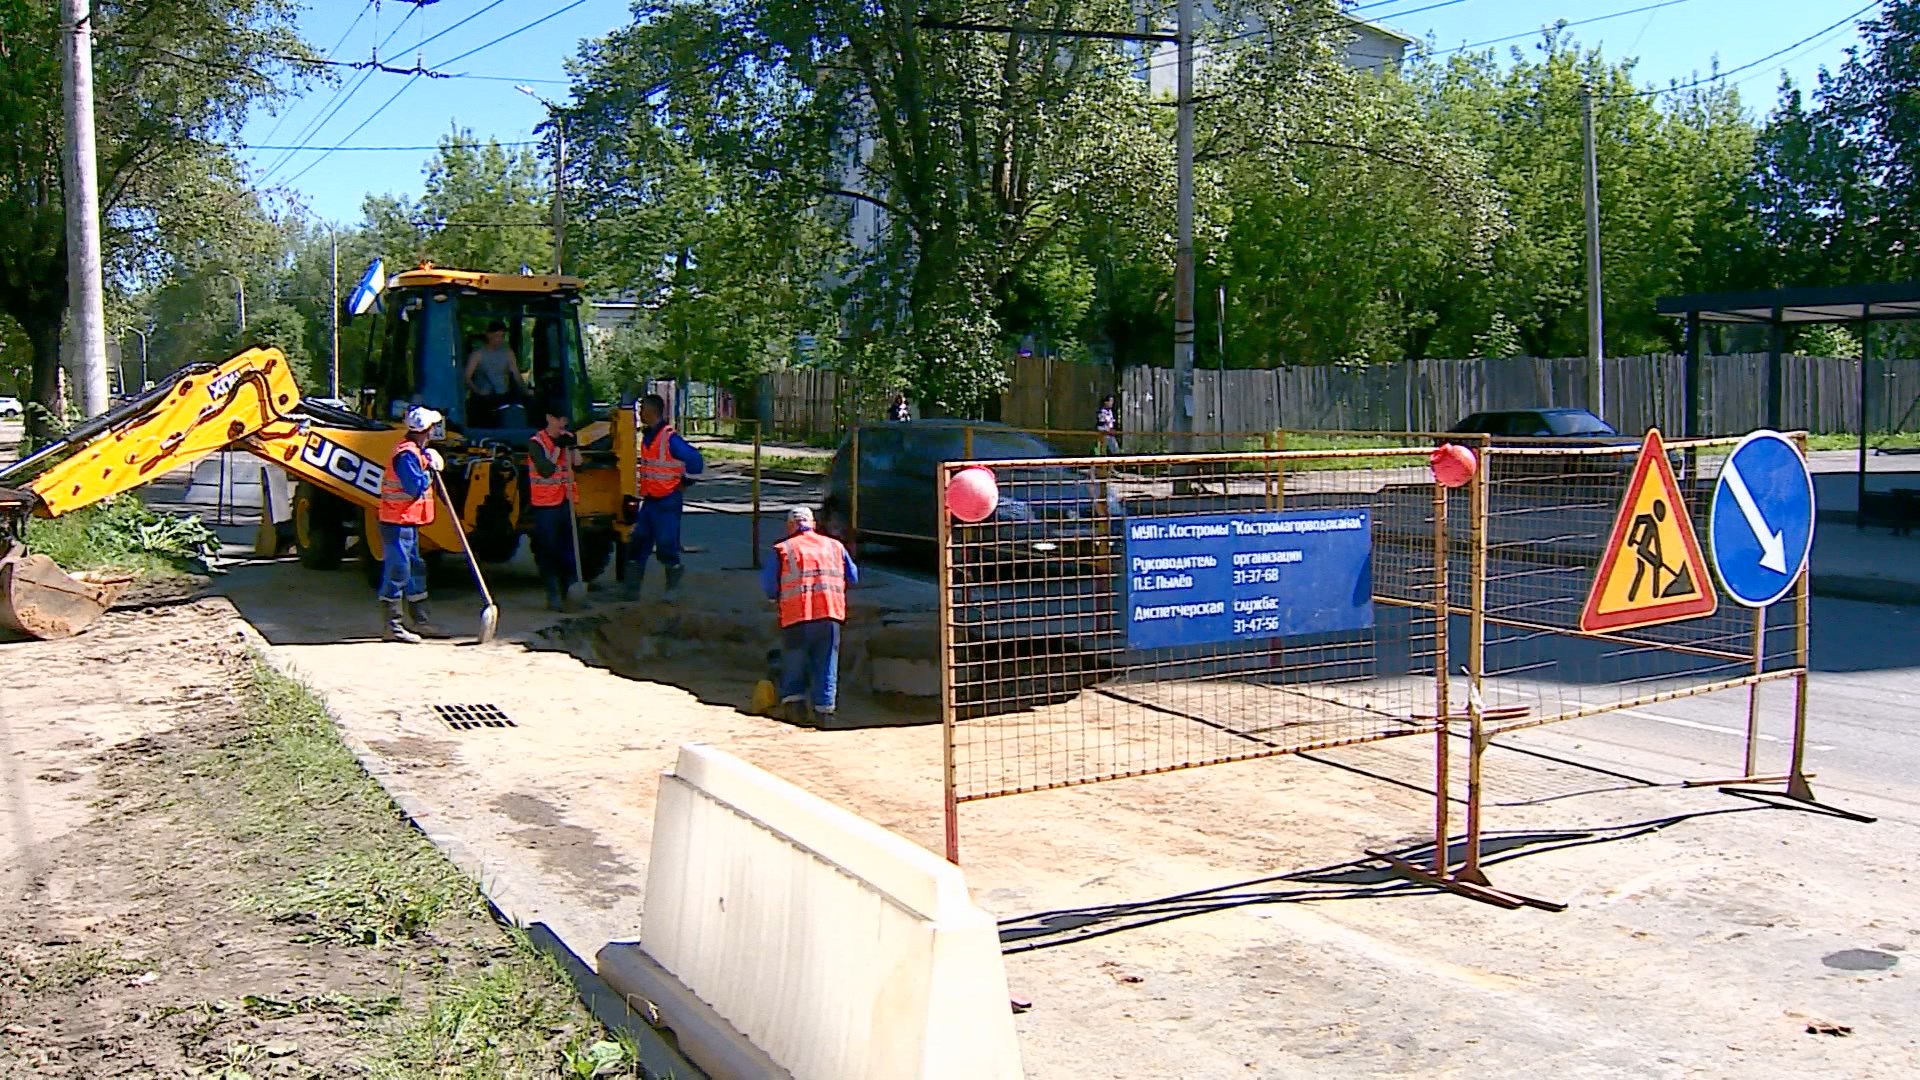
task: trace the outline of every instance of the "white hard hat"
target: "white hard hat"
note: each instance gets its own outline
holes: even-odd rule
[[[815,518],[811,509],[804,506],[798,506],[791,509],[786,517],[789,525],[797,527],[803,526],[812,527],[815,523]]]
[[[444,421],[444,416],[439,412],[423,406],[415,406],[407,412],[404,421],[407,429],[412,432],[427,431]]]

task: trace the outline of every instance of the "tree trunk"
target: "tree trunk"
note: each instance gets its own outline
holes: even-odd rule
[[[60,313],[56,308],[51,318],[43,316],[19,320],[29,340],[32,356],[31,404],[27,416],[27,433],[37,442],[56,437],[60,423],[64,422],[64,408],[61,400]]]

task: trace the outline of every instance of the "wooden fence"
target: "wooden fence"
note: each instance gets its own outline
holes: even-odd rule
[[[1473,412],[1550,406],[1593,408],[1590,362],[1583,358],[1431,359],[1372,365],[1195,370],[1195,428],[1198,432],[1289,430],[1443,431]],[[1118,396],[1123,431],[1166,431],[1173,427],[1173,378],[1168,368],[1132,367],[1116,373],[1111,367],[1020,356],[1014,362],[1011,385],[1000,399],[997,419],[1020,428],[1090,429],[1101,396]],[[886,393],[862,394],[831,372],[788,371],[769,376],[762,387],[762,418],[788,439],[839,433],[852,420],[884,417]],[[1622,432],[1637,433],[1653,426],[1676,433],[1684,427],[1684,357],[1675,353],[1605,359],[1606,420]],[[1857,432],[1860,389],[1860,360],[1786,355],[1782,364],[1785,380],[1782,427],[1821,433]],[[1730,434],[1765,426],[1766,354],[1706,356],[1702,358],[1701,433]],[[1920,415],[1906,416],[1920,394],[1920,358],[1873,361],[1869,429],[1920,428]]]

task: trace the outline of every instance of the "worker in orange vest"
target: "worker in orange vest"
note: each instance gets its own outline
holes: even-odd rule
[[[426,567],[419,549],[419,529],[435,520],[435,488],[433,474],[445,469],[440,452],[428,446],[434,427],[443,422],[442,413],[416,405],[405,414],[406,435],[397,443],[381,483],[377,514],[383,553],[383,574],[378,594],[385,611],[385,640],[417,644],[425,637],[443,638],[449,636],[433,624],[428,604]],[[406,617],[411,607],[411,627]]]
[[[762,586],[766,596],[777,604],[782,637],[779,693],[789,721],[804,724],[809,703],[819,727],[832,727],[836,711],[838,654],[842,627],[847,616],[846,589],[858,581],[857,568],[843,544],[815,530],[814,513],[804,506],[792,509],[787,516],[788,537],[774,546],[774,557],[763,565]]]
[[[628,545],[624,595],[627,600],[637,600],[649,554],[656,554],[664,568],[667,592],[677,591],[684,569],[681,560],[681,523],[684,489],[701,478],[705,468],[702,457],[665,419],[665,400],[657,394],[646,394],[637,405],[640,428],[636,450],[636,480],[638,504]]]
[[[569,430],[564,405],[549,405],[544,428],[533,435],[528,450],[533,555],[545,586],[548,610],[565,610],[565,593],[580,572],[574,564],[573,517],[579,499],[574,470],[583,462],[576,438]]]

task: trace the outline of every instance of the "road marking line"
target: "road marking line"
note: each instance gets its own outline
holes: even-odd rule
[[[1692,720],[1663,716],[1628,708],[1614,711],[1624,715],[1690,729],[1714,732],[1742,738],[1747,734],[1744,730]],[[1789,741],[1769,734],[1761,733],[1757,737],[1763,741],[1783,744]],[[1834,749],[1832,745],[1810,744],[1808,749],[1814,751],[1829,751]]]

